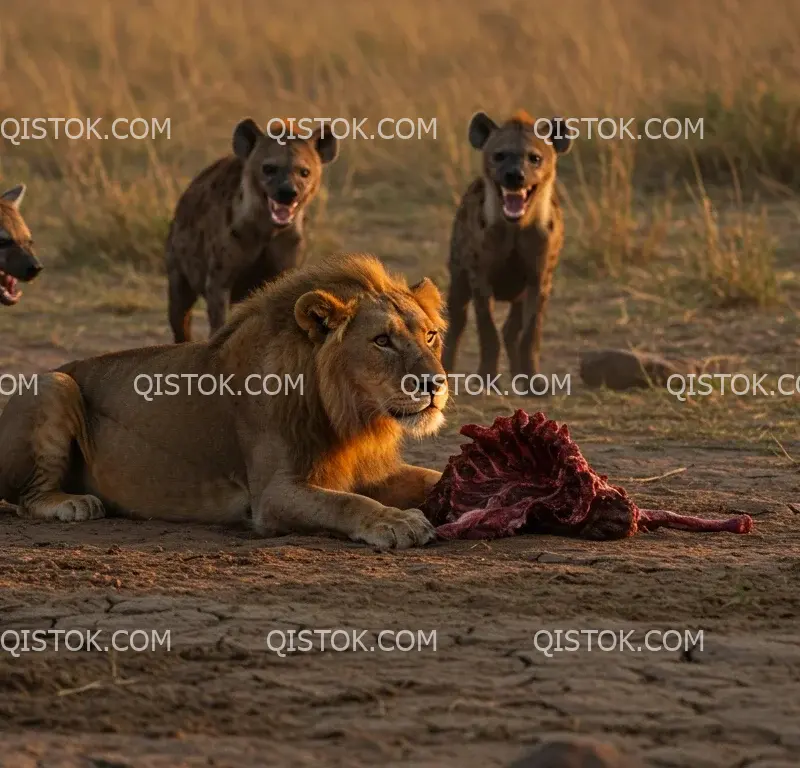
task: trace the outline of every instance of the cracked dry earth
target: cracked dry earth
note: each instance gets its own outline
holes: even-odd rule
[[[697,535],[667,530],[605,544],[531,535],[484,544],[460,541],[397,554],[378,554],[352,544],[321,538],[255,539],[248,532],[112,520],[78,524],[35,524],[0,514],[0,623],[2,629],[75,628],[171,630],[171,651],[113,654],[52,652],[0,657],[0,766],[413,766],[505,766],[543,739],[565,735],[598,736],[651,765],[675,768],[786,768],[800,764],[800,518],[787,504],[798,499],[800,476],[777,457],[679,446],[645,452],[618,445],[582,445],[591,464],[617,479],[655,475],[682,464],[687,472],[652,484],[625,483],[638,503],[710,514],[733,508],[753,513],[757,526],[752,536]],[[405,652],[306,652],[280,657],[266,647],[270,631],[304,628],[368,629],[364,644],[372,647],[380,629],[437,631],[437,647]],[[636,630],[626,650],[557,652],[549,657],[536,648],[536,631],[556,628]],[[687,651],[635,651],[652,629],[704,632],[703,644]],[[416,445],[408,458],[435,467],[460,441],[453,427],[432,446]]]

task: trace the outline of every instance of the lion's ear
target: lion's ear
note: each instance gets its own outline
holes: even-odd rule
[[[310,339],[316,343],[321,343],[328,335],[332,331],[343,326],[354,314],[354,302],[344,302],[329,292],[322,290],[314,290],[306,293],[297,300],[294,311],[296,320],[299,326],[308,334]]]
[[[433,281],[424,276],[421,280],[410,288],[412,294],[417,301],[424,307],[429,307],[437,311],[441,310],[443,302],[441,293]]]
[[[438,326],[444,326],[444,321],[441,317],[441,312],[443,305],[443,301],[441,293],[433,281],[425,277],[410,288],[411,294],[429,318]]]

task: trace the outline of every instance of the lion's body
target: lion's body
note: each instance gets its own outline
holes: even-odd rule
[[[443,373],[435,353],[422,360],[413,332],[418,324],[441,325],[433,286],[427,281],[411,289],[386,274],[375,259],[352,255],[284,275],[238,307],[230,322],[211,341],[125,351],[70,363],[40,378],[38,390],[14,396],[0,417],[0,498],[19,506],[21,514],[44,519],[76,520],[102,516],[108,510],[131,517],[227,524],[250,517],[260,533],[328,531],[381,546],[406,546],[430,539],[430,527],[417,509],[440,473],[400,463],[402,432],[430,433],[438,427],[446,393],[422,412],[404,413],[414,403],[398,391],[397,375]],[[388,325],[404,338],[409,355],[387,361],[392,370],[383,370],[381,351],[356,354],[366,338]],[[144,395],[148,383],[166,375],[185,375],[178,394]],[[260,391],[267,374],[289,383],[276,395]],[[398,419],[380,411],[381,404],[396,401],[403,414]],[[211,394],[197,394],[199,375],[207,376],[202,388]],[[168,392],[167,380],[160,378],[159,391]],[[195,376],[190,395],[187,375]],[[381,391],[390,378],[391,390]]]
[[[457,209],[452,230],[449,265],[450,281],[448,312],[450,327],[443,357],[445,368],[451,371],[455,364],[458,344],[466,324],[468,305],[473,303],[478,330],[481,356],[479,374],[491,375],[498,372],[500,343],[493,317],[493,303],[498,300],[512,304],[502,333],[512,373],[532,376],[538,372],[543,321],[564,236],[563,214],[555,191],[557,150],[534,134],[532,119],[522,113],[497,126],[484,113],[477,113],[470,128],[470,140],[483,154],[483,173],[470,184]],[[517,209],[507,214],[506,203],[513,198]],[[473,126],[483,120],[482,130],[475,138]],[[529,161],[530,156],[537,158],[535,165]],[[568,144],[559,151],[568,152]]]
[[[190,313],[199,295],[206,299],[212,334],[225,322],[229,305],[240,302],[264,284],[286,271],[302,264],[304,257],[304,216],[308,206],[318,194],[321,184],[323,163],[333,161],[335,150],[301,138],[288,139],[282,144],[267,137],[253,124],[244,120],[234,135],[234,154],[217,160],[196,176],[179,199],[167,238],[166,249],[166,268],[169,285],[169,318],[175,342],[191,341]],[[286,209],[287,221],[279,225],[273,217],[273,207]],[[275,202],[285,193],[290,204],[285,205]],[[239,135],[249,130],[246,138]]]

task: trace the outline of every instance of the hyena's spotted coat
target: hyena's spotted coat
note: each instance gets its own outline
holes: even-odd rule
[[[555,190],[557,156],[571,149],[570,139],[559,135],[565,125],[558,118],[536,122],[524,112],[519,112],[500,126],[480,111],[471,120],[468,133],[471,145],[483,153],[482,174],[470,184],[456,213],[452,234],[449,265],[450,277],[448,308],[450,327],[446,338],[443,364],[449,372],[454,368],[459,340],[465,327],[469,302],[473,303],[480,342],[480,375],[496,375],[499,366],[500,342],[493,316],[493,301],[498,300],[512,303],[502,330],[512,374],[531,376],[538,372],[543,320],[564,236],[563,216]]]
[[[191,310],[200,295],[206,300],[210,328],[212,334],[224,324],[230,304],[243,300],[254,290],[286,270],[300,265],[303,259],[303,219],[306,208],[320,190],[323,165],[334,161],[338,152],[337,139],[322,129],[307,137],[277,139],[266,135],[249,117],[238,124],[233,135],[233,155],[218,160],[195,178],[179,200],[166,244],[166,264],[169,287],[169,319],[175,343],[191,341]],[[280,134],[271,129],[272,137]]]

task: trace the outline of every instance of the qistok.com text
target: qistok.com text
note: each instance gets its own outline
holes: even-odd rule
[[[266,647],[281,658],[293,653],[314,652],[372,652],[403,653],[429,651],[437,652],[437,630],[407,630],[409,629],[371,631],[370,630],[331,629],[271,630],[266,636]]]
[[[150,403],[158,396],[196,395],[207,396],[278,395],[284,394],[290,391],[299,390],[301,397],[304,392],[304,382],[302,373],[293,377],[288,374],[281,376],[277,374],[251,374],[244,379],[243,388],[234,387],[235,375],[191,374],[142,374],[136,376],[133,383],[134,392]]]
[[[153,652],[157,650],[171,651],[171,630],[117,630],[110,633],[103,630],[69,629],[39,629],[35,630],[22,629],[0,631],[0,651],[18,659],[22,654],[48,651],[87,652]]]
[[[401,382],[402,391],[416,401],[430,397],[426,394],[433,388],[438,392],[447,385],[450,393],[456,395],[463,393],[469,395],[521,396],[530,395],[571,394],[571,374],[566,374],[560,377],[556,374],[551,375],[537,374],[532,375],[518,374],[513,377],[509,387],[501,384],[502,374],[493,375],[465,374],[424,374],[420,376],[409,374],[405,375]]]

